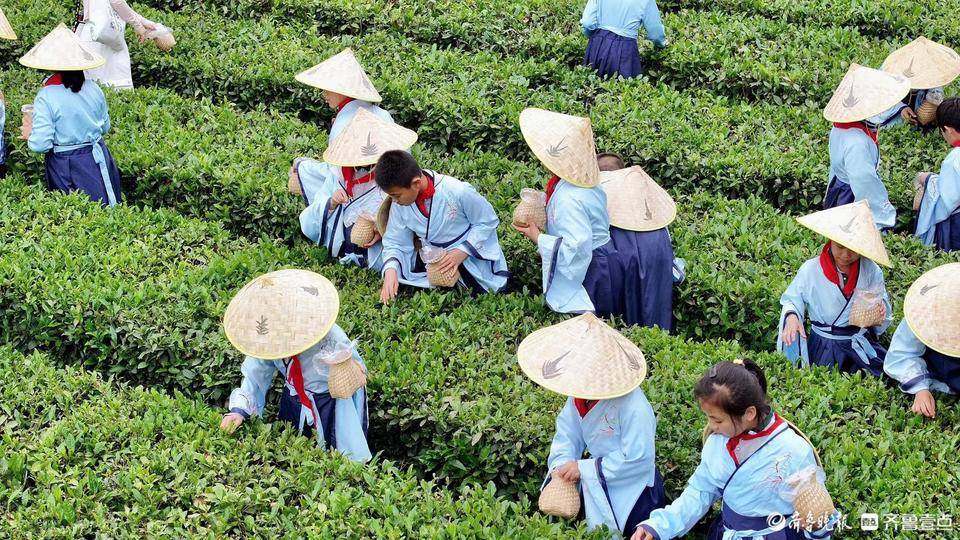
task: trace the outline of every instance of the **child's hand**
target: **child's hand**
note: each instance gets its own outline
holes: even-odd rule
[[[901,112],[901,116],[903,120],[913,125],[918,125],[918,118],[916,113],[909,107],[905,107]]]
[[[556,468],[554,472],[559,478],[571,482],[577,482],[580,478],[580,473],[577,461],[570,461]]]
[[[656,540],[655,536],[643,527],[638,526],[636,530],[630,540]]]
[[[232,433],[243,423],[244,419],[242,415],[235,413],[227,413],[223,418],[220,425],[220,429],[228,433]]]
[[[384,275],[384,280],[380,295],[380,300],[383,304],[387,304],[397,295],[399,283],[398,284],[397,271],[393,268],[389,268]]]
[[[368,244],[361,246],[362,248],[367,249],[371,248],[372,247],[382,240],[382,238],[381,234],[377,231],[375,231],[374,234],[373,238]]]
[[[438,263],[438,269],[445,275],[451,275],[458,270],[461,263],[468,257],[467,253],[458,249],[449,250]]]
[[[331,206],[335,208],[336,207],[349,201],[349,197],[344,189],[340,189],[335,192],[331,198]]]
[[[520,225],[513,223],[512,227],[537,244],[539,238],[540,232],[539,228],[534,224],[529,224],[525,226]]]
[[[784,327],[783,338],[784,344],[791,347],[796,340],[798,335],[804,339],[807,338],[803,325],[796,314],[792,313],[787,316]]]
[[[936,410],[935,400],[932,394],[929,390],[920,390],[915,396],[912,410],[914,413],[922,415],[929,418],[935,418]]]

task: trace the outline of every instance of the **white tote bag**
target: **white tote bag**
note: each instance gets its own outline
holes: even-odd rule
[[[111,6],[109,0],[84,0],[86,20],[79,24],[76,32],[81,41],[93,51],[103,56],[107,61],[105,65],[85,72],[88,78],[103,84],[118,88],[133,88],[129,53],[125,39],[126,24]]]

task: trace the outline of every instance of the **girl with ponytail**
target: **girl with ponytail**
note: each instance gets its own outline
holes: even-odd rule
[[[681,495],[667,507],[653,511],[648,519],[640,523],[633,533],[633,540],[666,540],[684,535],[706,514],[717,499],[722,499],[722,514],[711,525],[708,535],[709,540],[736,540],[740,539],[789,540],[829,538],[838,516],[823,485],[824,474],[815,451],[803,434],[773,410],[768,398],[766,377],[760,367],[749,359],[732,362],[721,362],[711,367],[695,386],[694,395],[708,421],[708,431],[700,463]]]

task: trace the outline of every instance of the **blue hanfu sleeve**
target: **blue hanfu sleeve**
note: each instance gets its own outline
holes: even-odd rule
[[[236,412],[246,417],[261,415],[264,408],[266,393],[270,387],[274,376],[277,371],[276,365],[271,361],[266,361],[247,356],[241,367],[243,377],[240,387],[234,389],[230,396],[228,407],[231,412]]]
[[[881,229],[892,227],[895,223],[896,211],[889,199],[888,193],[876,167],[876,162],[872,154],[875,150],[867,146],[874,144],[871,140],[865,143],[853,144],[848,149],[845,159],[845,166],[849,174],[850,186],[856,200],[867,200],[869,204],[877,225]]]
[[[709,455],[718,455],[726,450],[713,448],[722,444],[723,437],[715,435],[709,437],[702,452],[701,461],[681,495],[668,506],[653,511],[648,519],[639,524],[660,540],[666,540],[684,535],[705,515],[712,505],[721,495],[721,483],[711,472],[712,468],[709,461]]]
[[[933,174],[927,179],[924,194],[918,216],[915,234],[927,245],[933,245],[937,225],[947,219],[960,208],[960,150],[953,150],[942,164],[939,174]]]
[[[94,87],[98,96],[98,100],[100,104],[100,111],[99,109],[100,118],[99,119],[102,125],[101,130],[101,135],[106,135],[112,128],[109,112],[109,107],[105,96],[100,86],[94,83]]]
[[[899,383],[900,390],[909,394],[915,394],[923,390],[930,390],[931,382],[926,362],[923,357],[926,352],[926,347],[915,335],[909,327],[907,322],[903,319],[898,326],[891,341],[883,366],[884,372]]]
[[[53,149],[55,137],[55,129],[53,121],[53,107],[49,102],[45,93],[42,91],[36,95],[34,102],[33,125],[27,142],[31,151],[44,154]]]
[[[809,359],[806,340],[800,336],[791,346],[786,346],[784,342],[784,329],[787,317],[791,314],[796,314],[801,323],[805,325],[806,302],[804,295],[807,283],[804,270],[806,266],[802,267],[781,297],[780,302],[782,307],[778,327],[777,351],[783,353],[795,365],[799,362],[804,366],[809,365]]]
[[[382,270],[383,275],[390,268],[397,270],[401,275],[404,271],[403,263],[415,260],[414,233],[404,222],[400,214],[402,210],[399,204],[395,202],[391,206],[387,228],[382,240],[383,253],[382,257],[384,262]]]
[[[599,27],[599,19],[598,2],[601,0],[588,0],[585,6],[580,23],[583,33],[588,37]]]
[[[582,457],[586,446],[583,436],[579,415],[573,404],[572,398],[568,398],[564,406],[558,415],[555,426],[556,430],[551,446],[548,461],[548,476],[557,467],[571,461],[577,461]]]
[[[647,38],[658,47],[662,48],[667,45],[667,41],[665,31],[660,12],[655,0],[648,0],[643,17],[643,23],[646,33]]]
[[[557,210],[555,235],[541,233],[538,240],[538,250],[545,268],[552,266],[553,272],[558,272],[568,279],[577,283],[582,283],[592,258],[592,229],[588,213],[578,200],[556,202],[564,205]],[[544,291],[548,290],[550,284],[547,279],[544,283]]]
[[[469,184],[463,184],[463,188],[459,198],[462,209],[469,224],[469,231],[464,242],[456,247],[470,256],[490,261],[499,259],[502,255],[497,236],[497,229],[500,223],[499,219],[492,205]]]

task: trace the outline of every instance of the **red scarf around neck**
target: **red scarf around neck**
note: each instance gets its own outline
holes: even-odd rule
[[[341,167],[342,174],[345,184],[345,190],[348,196],[352,198],[353,196],[353,189],[358,185],[363,184],[375,179],[375,171],[373,170],[358,178],[355,178],[356,173],[356,169],[352,167]]]
[[[337,110],[338,114],[342,111],[345,106],[351,102],[354,101],[354,98],[349,97],[345,97],[347,98],[337,106]]]
[[[298,399],[303,407],[309,409],[314,420],[314,426],[318,429],[318,418],[314,411],[313,403],[306,391],[303,376],[301,362],[298,356],[292,356],[292,362],[289,367],[288,372],[288,380],[293,386],[297,394]]]
[[[421,190],[416,199],[416,205],[424,216],[429,217],[430,213],[427,203],[435,194],[435,190],[434,179],[430,175],[423,171],[423,177],[427,179],[427,186]]]
[[[878,145],[878,133],[873,131],[865,124],[867,123],[860,121],[862,122],[838,123],[834,123],[833,126],[839,129],[858,129],[866,133],[874,143]]]
[[[773,433],[784,421],[778,414],[774,413],[774,418],[770,425],[760,431],[746,432],[740,434],[728,440],[726,445],[728,452],[738,466],[739,460],[736,454],[736,448],[741,442],[767,436]]]
[[[49,86],[62,85],[62,77],[60,73],[55,73],[46,80],[43,85],[45,87]]]
[[[951,146],[955,148],[960,148],[960,140],[958,140],[951,143]]]
[[[830,249],[833,241],[828,241],[821,252],[819,260],[822,271],[827,279],[839,287],[841,287],[839,272],[834,261]],[[851,297],[856,287],[859,275],[860,265],[860,259],[859,259],[851,265],[846,282],[841,289],[843,294],[847,298]]]
[[[577,398],[574,398],[574,404],[581,418],[585,417],[593,407],[595,407],[599,402],[599,400],[589,400]]]
[[[553,175],[550,179],[547,184],[546,189],[546,203],[548,204],[556,188],[559,183],[560,179],[557,175]]]

